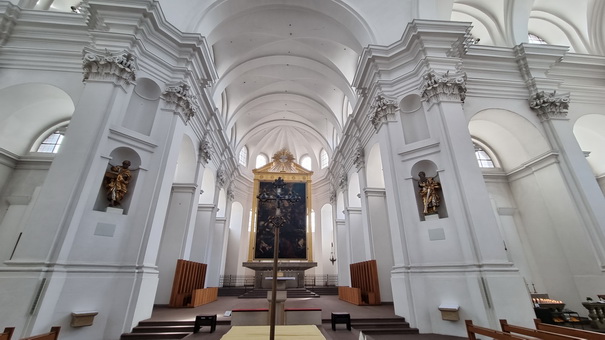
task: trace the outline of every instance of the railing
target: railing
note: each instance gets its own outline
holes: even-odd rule
[[[305,287],[327,286],[328,287],[337,285],[338,277],[339,276],[335,275],[326,274],[324,275],[305,275],[304,279],[304,283]]]
[[[326,275],[305,275],[304,279],[304,283],[305,287],[334,287],[337,285],[338,277],[337,275],[324,274]],[[254,287],[255,281],[254,276],[225,275],[220,277],[219,287]]]
[[[254,276],[247,276],[229,275],[225,275],[220,277],[219,287],[254,287],[254,280],[255,282]]]

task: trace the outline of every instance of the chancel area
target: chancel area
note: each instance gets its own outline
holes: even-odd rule
[[[357,308],[372,308],[402,319],[419,333],[461,336],[507,327],[538,329],[536,318],[543,324],[597,331],[605,329],[601,299],[605,290],[605,0],[84,0],[0,0],[0,329],[16,340],[46,333],[61,339],[119,340],[149,318],[224,303],[226,291],[256,292],[260,297],[225,310],[191,314],[186,337],[199,325],[204,333],[217,314],[219,325],[254,322],[286,326],[290,323],[320,324],[321,335],[362,333]],[[295,298],[295,292],[308,291],[321,297]]]

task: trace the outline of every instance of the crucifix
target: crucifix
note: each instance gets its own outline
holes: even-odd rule
[[[260,202],[275,201],[276,206],[274,215],[269,217],[267,223],[273,229],[274,233],[272,287],[270,317],[270,340],[274,340],[275,336],[276,302],[277,280],[277,275],[279,251],[279,229],[288,221],[282,214],[281,208],[284,201],[292,203],[299,201],[300,197],[295,193],[290,191],[291,192],[284,193],[285,181],[280,177],[273,182],[273,192],[269,193],[265,191],[258,195],[257,198]]]

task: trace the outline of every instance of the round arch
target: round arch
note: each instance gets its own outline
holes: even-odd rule
[[[32,145],[38,138],[45,131],[58,124],[69,120],[74,112],[75,106],[71,98],[64,90],[48,84],[36,83],[27,83],[0,89],[0,100],[3,104],[3,108],[0,112],[0,145],[9,152],[22,156],[29,152]]]
[[[368,187],[377,188],[385,188],[383,168],[380,152],[380,147],[378,143],[371,146],[367,159],[366,164],[366,179]]]
[[[195,182],[195,176],[197,169],[197,157],[193,143],[191,139],[188,135],[184,135],[182,141],[177,163],[177,167],[175,172],[174,181],[176,183],[191,183]]]
[[[214,172],[210,168],[205,168],[204,171],[202,180],[201,191],[199,202],[201,204],[214,204],[214,198],[216,183]]]
[[[581,148],[585,152],[589,152],[587,160],[592,169],[595,176],[601,176],[605,175],[605,115],[597,114],[590,114],[580,117],[575,123],[573,129],[574,134]]]
[[[528,161],[546,153],[551,149],[546,139],[538,128],[525,118],[518,114],[507,110],[493,108],[484,110],[477,113],[472,117],[469,123],[469,130],[472,136],[483,142],[487,145],[497,154],[501,165],[504,171],[508,171],[513,169]]]

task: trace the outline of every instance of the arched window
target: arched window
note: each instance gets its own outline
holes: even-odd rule
[[[308,155],[303,155],[300,160],[300,165],[306,169],[308,170],[312,170],[312,161],[310,156]]]
[[[328,167],[329,165],[329,160],[327,152],[324,148],[320,152],[320,168],[323,169]]]
[[[239,154],[239,162],[242,166],[246,167],[247,165],[248,154],[248,150],[246,146],[243,146]]]
[[[262,153],[261,153],[257,155],[256,160],[255,168],[257,168],[257,169],[265,165],[269,162],[268,156]]]
[[[476,158],[481,169],[482,168],[494,168],[495,166],[491,156],[487,153],[483,147],[476,143],[474,143],[475,153]]]
[[[536,35],[531,33],[529,33],[528,36],[528,42],[532,44],[547,44],[547,42],[543,39]]]
[[[55,130],[51,133],[41,142],[36,151],[43,153],[56,153],[58,152],[64,137],[65,132],[67,126],[62,127]]]

